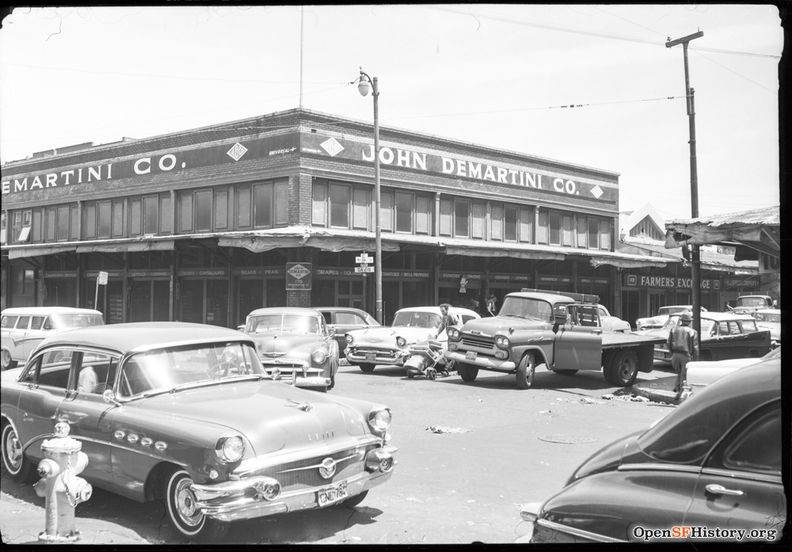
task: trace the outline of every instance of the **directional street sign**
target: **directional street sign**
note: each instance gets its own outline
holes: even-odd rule
[[[358,266],[354,267],[355,274],[356,273],[372,273],[374,272],[374,268],[373,266],[369,266],[365,264],[360,265],[362,266]]]
[[[357,263],[366,264],[370,264],[375,260],[366,253],[362,253],[364,254],[355,257],[355,262]]]

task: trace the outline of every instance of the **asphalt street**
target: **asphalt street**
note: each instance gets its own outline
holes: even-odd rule
[[[475,383],[464,383],[456,374],[435,380],[407,379],[401,367],[379,367],[371,374],[364,374],[355,366],[342,365],[332,394],[362,398],[391,406],[393,413],[392,445],[399,447],[397,466],[390,481],[372,490],[362,503],[353,509],[341,506],[234,523],[223,542],[238,544],[366,544],[511,543],[529,529],[519,516],[520,503],[544,500],[560,489],[573,470],[592,453],[616,439],[643,428],[673,410],[673,406],[655,402],[639,402],[609,395],[617,390],[598,373],[579,373],[571,377],[538,370],[532,390],[516,390],[513,377],[481,371]],[[140,504],[96,489],[89,502],[77,506],[77,524],[83,544],[176,544],[184,542],[167,523],[162,503]],[[35,543],[44,526],[44,504],[29,485],[20,486],[3,473],[0,497],[0,533],[5,544]],[[667,367],[657,367],[653,372],[639,375],[637,385],[660,388],[672,385],[673,376]]]

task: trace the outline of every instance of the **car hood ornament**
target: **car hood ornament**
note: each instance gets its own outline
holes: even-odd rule
[[[292,399],[288,399],[289,403],[286,405],[297,408],[305,412],[308,412],[313,409],[313,404],[306,402],[302,402],[296,401]]]

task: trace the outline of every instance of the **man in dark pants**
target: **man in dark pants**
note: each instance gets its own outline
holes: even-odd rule
[[[686,379],[687,363],[691,360],[698,360],[699,352],[697,332],[690,325],[692,318],[691,314],[686,311],[681,314],[679,324],[670,331],[667,341],[667,346],[672,355],[671,360],[673,369],[677,372],[676,384],[674,390],[678,399],[681,398],[683,388],[686,384]]]

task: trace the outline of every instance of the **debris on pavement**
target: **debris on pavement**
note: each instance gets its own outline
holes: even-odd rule
[[[540,436],[536,437],[542,441],[547,442],[563,444],[574,444],[591,443],[596,441],[596,438],[588,437],[577,437],[560,434],[554,434],[556,435]]]
[[[583,397],[579,399],[579,402],[583,404],[603,404],[603,401],[593,399],[589,397]]]
[[[451,427],[439,426],[429,426],[425,429],[434,433],[466,433],[470,431],[469,429],[457,427],[455,428]]]

